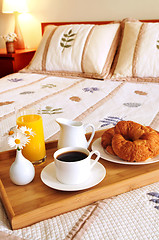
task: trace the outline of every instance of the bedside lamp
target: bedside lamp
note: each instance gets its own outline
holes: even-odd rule
[[[15,29],[14,31],[17,35],[17,41],[15,41],[15,49],[24,49],[25,47],[25,46],[22,34],[20,28],[18,18],[19,13],[23,13],[28,11],[27,4],[26,5],[26,0],[3,0],[2,7],[2,12],[5,13],[13,13],[15,17]]]

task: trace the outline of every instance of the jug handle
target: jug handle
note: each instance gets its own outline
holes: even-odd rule
[[[93,128],[92,129],[92,132],[90,137],[87,143],[87,148],[88,148],[95,134],[95,128],[93,124],[85,124],[84,126],[85,130],[89,127]]]

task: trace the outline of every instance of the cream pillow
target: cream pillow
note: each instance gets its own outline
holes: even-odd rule
[[[124,30],[120,48],[118,55],[118,60],[117,60],[115,69],[113,74],[113,78],[150,78],[154,78],[159,77],[159,50],[157,47],[157,42],[159,39],[159,23],[143,23],[139,21],[133,22],[125,22]]]
[[[34,57],[27,69],[34,72],[43,72],[56,75],[64,75],[79,76],[95,78],[102,79],[109,74],[112,63],[119,41],[120,27],[120,23],[113,23],[111,24],[100,25],[84,24],[77,24],[56,26],[54,25],[48,25],[45,30],[43,37]]]

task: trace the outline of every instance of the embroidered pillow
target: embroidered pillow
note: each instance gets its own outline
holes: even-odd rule
[[[138,78],[138,79],[142,78],[146,80],[146,79],[154,81],[158,81],[157,77],[159,77],[159,48],[157,47],[159,38],[159,23],[143,23],[139,21],[129,22],[129,21],[125,23],[121,44],[119,49],[118,58],[115,69],[113,74],[113,78],[119,79],[124,78],[128,80],[134,78]]]
[[[70,76],[80,76],[101,79],[108,76],[117,47],[119,38],[120,30],[120,23],[113,23],[111,24],[100,25],[84,24],[77,24],[56,26],[54,25],[48,25],[45,30],[43,37],[34,57],[27,69],[34,72],[38,71],[39,72],[52,74],[57,75]]]

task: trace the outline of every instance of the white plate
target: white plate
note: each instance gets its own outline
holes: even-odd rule
[[[159,161],[159,155],[155,157],[150,159],[150,158],[143,162],[131,162],[125,161],[118,157],[119,156],[114,156],[110,154],[105,150],[104,149],[101,144],[101,138],[99,138],[93,142],[92,145],[92,150],[98,150],[100,153],[101,158],[108,161],[121,164],[132,165],[143,165],[148,164],[155,163]]]
[[[52,163],[48,164],[41,172],[41,179],[43,182],[43,183],[52,188],[57,190],[68,191],[74,191],[83,190],[94,186],[101,182],[104,178],[106,174],[106,170],[103,165],[98,162],[95,165],[92,169],[91,172],[90,176],[87,181],[84,182],[80,184],[75,184],[69,185],[61,183],[56,179],[55,170],[55,165],[53,161]]]

